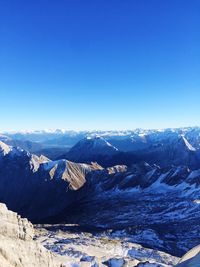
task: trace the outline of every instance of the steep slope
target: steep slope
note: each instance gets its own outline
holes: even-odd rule
[[[1,141],[0,142],[0,156],[2,154],[4,156],[10,153],[11,152],[11,148],[7,145]]]
[[[173,166],[186,165],[193,169],[200,168],[200,150],[193,147],[189,142],[184,135],[174,134],[170,133],[165,135],[157,134],[156,137],[150,136],[146,138],[148,142],[149,146],[146,148],[127,155],[130,160],[132,157],[132,163],[143,160],[151,163],[152,164],[157,164],[163,167]]]
[[[61,179],[69,184],[69,188],[73,190],[77,190],[81,188],[85,183],[86,181],[86,174],[93,170],[101,170],[102,168],[101,166],[95,163],[91,163],[90,165],[86,164],[76,164],[72,162],[64,160],[59,160],[57,161],[53,161],[41,164],[41,171],[46,172],[47,172],[50,177],[50,179]]]
[[[0,201],[6,203],[8,207],[35,222],[57,223],[64,222],[77,224],[95,229],[112,229],[114,236],[118,230],[118,234],[123,235],[145,246],[162,250],[172,254],[180,256],[192,247],[199,243],[200,229],[198,222],[200,218],[200,207],[199,203],[200,187],[200,170],[191,171],[187,166],[183,166],[163,168],[143,162],[128,167],[124,166],[115,166],[111,168],[104,169],[97,164],[79,164],[65,160],[51,161],[46,158],[33,155],[22,150],[1,144],[0,161]]]
[[[87,163],[93,161],[97,161],[101,166],[108,167],[115,165],[120,165],[122,164],[130,166],[141,161],[145,161],[162,166],[163,167],[185,165],[193,169],[200,168],[200,149],[189,134],[186,139],[186,134],[177,132],[175,131],[168,130],[161,132],[140,133],[127,136],[107,136],[106,138],[93,135],[83,139],[80,141],[65,154],[58,157],[71,160],[75,162],[83,162]],[[190,139],[194,145],[189,142]],[[194,140],[199,140],[198,138]]]
[[[87,137],[78,142],[74,147],[72,147],[68,153],[62,156],[64,158],[77,162],[86,162],[97,161],[100,165],[103,158],[110,158],[114,155],[118,153],[118,149],[112,145],[103,138],[99,136],[96,136],[92,137]]]
[[[154,163],[159,165],[163,167],[173,166],[186,165],[193,169],[195,169],[200,168],[200,150],[195,149],[183,135],[178,135],[171,138],[171,136],[169,140],[161,140],[161,141],[151,145],[147,150],[143,150],[137,153],[138,158],[149,162],[153,164]]]
[[[166,251],[171,254],[180,256],[189,249],[198,244],[200,236],[200,228],[198,222],[200,218],[200,209],[199,200],[200,189],[199,185],[200,177],[200,171],[192,171],[185,167],[176,167],[165,169],[145,163],[135,165],[131,168],[122,168],[121,171],[111,172],[104,170],[100,172],[89,175],[85,189],[87,193],[81,200],[78,205],[74,203],[63,210],[63,212],[52,219],[52,221],[63,221],[87,226],[91,228],[108,230],[112,228],[112,235],[122,236],[126,237],[134,242],[138,242],[144,246],[151,247]]]
[[[130,152],[139,151],[145,149],[147,149],[151,144],[148,139],[148,135],[146,135],[143,133],[128,133],[124,135],[119,135],[109,136],[105,137],[108,142],[113,145],[119,149],[119,151],[126,152]]]
[[[43,218],[50,216],[61,210],[76,199],[75,189],[76,190],[84,186],[87,174],[92,171],[102,169],[98,164],[90,164],[92,165],[74,163],[64,160],[53,162],[43,156],[39,157],[23,150],[18,148],[10,147],[2,143],[1,142],[0,155],[0,201],[6,203],[10,209],[18,212],[23,216],[35,221],[40,220]]]
[[[45,267],[49,266],[54,267],[60,267],[65,265],[61,265],[62,261],[64,264],[64,260],[60,257],[54,255],[43,247],[37,241],[33,241],[34,230],[32,224],[27,221],[27,219],[22,219],[20,216],[13,212],[8,210],[5,205],[0,203],[0,215],[1,219],[0,230],[0,266],[5,267]]]
[[[199,267],[200,265],[200,246],[198,246],[192,249],[183,256],[180,261],[178,265],[175,266],[180,267]]]

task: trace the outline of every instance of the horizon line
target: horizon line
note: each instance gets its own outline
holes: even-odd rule
[[[63,133],[72,132],[113,132],[130,132],[139,130],[148,131],[164,131],[170,129],[172,130],[181,129],[200,128],[200,126],[196,125],[197,126],[185,126],[171,127],[167,127],[161,128],[163,127],[153,128],[146,128],[140,127],[129,129],[91,129],[93,130],[85,129],[72,129],[56,128],[52,128],[29,130],[0,130],[0,134],[10,133],[14,134],[15,133],[36,133],[36,132],[40,133],[44,132],[45,133],[52,133],[59,132],[65,134]]]

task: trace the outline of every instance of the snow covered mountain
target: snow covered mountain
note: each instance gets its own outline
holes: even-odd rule
[[[186,165],[193,169],[199,168],[200,167],[199,162],[200,164],[200,151],[199,149],[192,146],[183,134],[175,136],[174,136],[152,144],[149,148],[138,153],[137,153],[140,157],[140,159],[148,161],[148,162],[157,164],[163,167],[173,166]]]
[[[81,140],[74,146],[73,146],[67,154],[61,156],[61,157],[73,160],[76,162],[87,162],[96,161],[100,163],[101,163],[100,158],[102,157],[106,158],[105,157],[109,160],[109,158],[118,153],[118,149],[112,145],[102,137],[98,136],[93,136],[95,137],[87,137]]]
[[[64,160],[54,161],[54,162],[43,156],[39,157],[35,155],[16,147],[12,147],[0,142],[0,201],[7,204],[9,208],[20,213],[20,214],[33,220],[44,217],[44,218],[50,216],[60,209],[60,211],[73,200],[74,192],[83,186],[86,182],[85,177],[88,172],[102,168],[96,164],[90,164],[92,165],[74,163]]]
[[[145,137],[142,144],[140,139],[137,144],[137,150],[126,152],[119,149],[120,145],[129,145],[127,139],[115,139],[115,143],[113,139],[108,141],[102,137],[98,137],[94,136],[85,138],[80,141],[65,154],[58,157],[63,158],[76,162],[83,162],[87,163],[93,161],[97,161],[101,165],[105,167],[122,164],[130,166],[133,164],[138,163],[142,161],[146,161],[152,164],[157,164],[163,167],[184,165],[188,166],[193,169],[200,168],[200,149],[196,148],[191,144],[189,142],[184,135],[175,134],[175,135],[170,132],[167,136],[161,137],[158,133],[158,137],[154,141],[154,137]],[[119,146],[117,148],[114,144]],[[136,143],[134,148],[136,150]]]
[[[123,237],[148,247],[155,248],[169,253],[173,255],[180,256],[187,251],[198,244],[200,236],[200,230],[198,222],[200,215],[199,197],[200,193],[200,170],[192,171],[185,167],[176,167],[167,169],[163,169],[157,166],[152,166],[146,163],[141,163],[126,169],[109,174],[108,169],[88,176],[84,189],[87,194],[82,198],[77,211],[74,203],[65,209],[60,215],[56,215],[55,220],[65,221],[78,224],[85,225],[95,228],[100,228],[105,230],[112,229],[109,235],[114,236]]]
[[[161,130],[147,130],[137,129],[133,131],[79,131],[81,132],[60,130],[50,131],[40,131],[26,132],[4,133],[4,138],[0,139],[4,142],[10,145],[19,146],[32,153],[39,155],[43,154],[52,159],[63,158],[67,158],[77,162],[79,161],[79,153],[81,161],[86,162],[89,160],[99,160],[99,163],[105,166],[110,166],[114,164],[126,164],[128,165],[143,160],[163,166],[184,164],[189,166],[194,169],[199,167],[198,163],[200,156],[200,128],[196,127],[190,127],[188,128],[169,129]],[[93,147],[94,156],[87,158],[85,153],[81,150],[77,153],[73,151],[73,147],[82,140],[86,140],[84,149],[87,149],[87,138],[91,138],[92,140],[97,136],[117,149],[119,153],[115,153],[110,160],[110,153],[111,149],[106,150],[108,155],[105,152],[102,158],[97,147],[95,154]],[[71,148],[71,156],[69,156],[68,152]],[[82,149],[84,144],[79,144]],[[109,155],[108,160],[104,157]],[[99,152],[99,157],[95,158]]]
[[[30,219],[34,222],[43,222],[52,223],[67,222],[105,231],[112,229],[109,234],[113,236],[122,236],[147,247],[161,250],[176,256],[180,256],[188,250],[199,243],[200,231],[198,222],[200,218],[200,202],[199,198],[200,192],[200,169],[194,171],[185,166],[163,168],[143,162],[135,164],[130,167],[120,166],[109,168],[103,168],[97,164],[83,164],[75,163],[65,160],[52,161],[47,158],[34,155],[21,149],[8,146],[0,142],[0,202],[5,203],[11,210],[16,211],[21,215]],[[116,151],[112,146],[112,150]]]
[[[124,131],[76,131],[58,130],[60,129],[54,130],[31,131],[27,132],[6,132],[2,133],[2,134],[15,140],[26,140],[39,143],[45,143],[49,145],[56,146],[72,146],[82,139],[88,136],[92,137],[95,136],[101,136],[112,144],[112,141],[119,145],[115,145],[119,150],[126,151],[132,151],[137,150],[142,147],[144,148],[155,142],[163,142],[168,139],[168,140],[181,135],[184,135],[191,145],[195,148],[200,148],[200,127],[190,127],[186,128],[179,128],[175,129],[173,128],[169,129],[157,130],[148,130],[140,129]],[[127,145],[123,144],[125,141]]]

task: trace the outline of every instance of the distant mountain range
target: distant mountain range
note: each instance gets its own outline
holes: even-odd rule
[[[88,163],[92,161],[97,161],[101,166],[107,167],[119,164],[131,165],[142,161],[146,161],[152,164],[157,164],[162,167],[186,165],[192,169],[196,169],[200,167],[200,129],[192,129],[185,131],[179,129],[178,131],[171,130],[152,132],[152,131],[146,134],[136,134],[129,136],[122,135],[110,136],[104,136],[92,135],[81,140],[66,153],[58,157],[63,158],[77,162],[81,162]]]
[[[29,141],[47,145],[48,146],[62,146],[71,147],[77,143],[77,142],[86,137],[91,137],[98,136],[102,137],[118,148],[120,150],[125,152],[130,151],[134,151],[148,147],[149,143],[153,143],[171,138],[182,135],[186,137],[193,146],[199,148],[200,142],[200,127],[187,127],[183,128],[172,128],[161,130],[146,130],[140,129],[125,131],[66,131],[62,130],[48,131],[43,130],[43,131],[17,132],[3,132],[4,137],[10,138],[14,140]]]
[[[200,156],[200,127],[189,127],[187,128],[183,128],[159,130],[146,130],[138,129],[134,131],[81,131],[81,132],[57,130],[53,131],[20,132],[12,133],[6,133],[0,136],[0,140],[10,145],[19,146],[22,148],[38,155],[42,154],[52,159],[68,159],[77,162],[82,162],[87,163],[91,161],[96,161],[100,164],[106,167],[118,164],[125,164],[129,166],[134,163],[142,161],[146,161],[152,164],[157,164],[163,167],[170,166],[186,165],[193,169],[199,168]]]

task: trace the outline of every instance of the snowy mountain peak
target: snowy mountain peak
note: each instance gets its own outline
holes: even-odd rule
[[[102,137],[98,135],[97,135],[93,137],[90,137],[90,136],[86,138],[86,140],[90,140],[90,143],[95,149],[99,147],[107,147],[107,146],[112,148],[113,150],[118,151],[118,149],[114,146],[112,145]]]
[[[1,141],[0,142],[0,153],[1,153],[5,156],[6,155],[12,150],[11,147],[10,147]]]
[[[188,150],[192,151],[196,151],[196,150],[188,141],[183,134],[182,136],[181,134],[182,141],[183,141],[185,146],[186,146]]]
[[[93,137],[89,136],[83,139],[74,146],[74,148],[80,147],[78,148],[80,149],[87,150],[88,153],[105,154],[111,154],[118,151],[118,149],[103,138],[103,137],[97,135]],[[73,148],[72,149],[73,151]]]
[[[97,158],[102,156],[106,156],[107,157],[112,156],[117,153],[118,153],[118,149],[107,141],[102,137],[97,135],[93,136],[88,136],[81,140],[74,146],[71,148],[69,152],[63,157],[73,161],[72,159],[77,159],[74,161],[79,162],[87,162],[96,161],[98,162]]]

